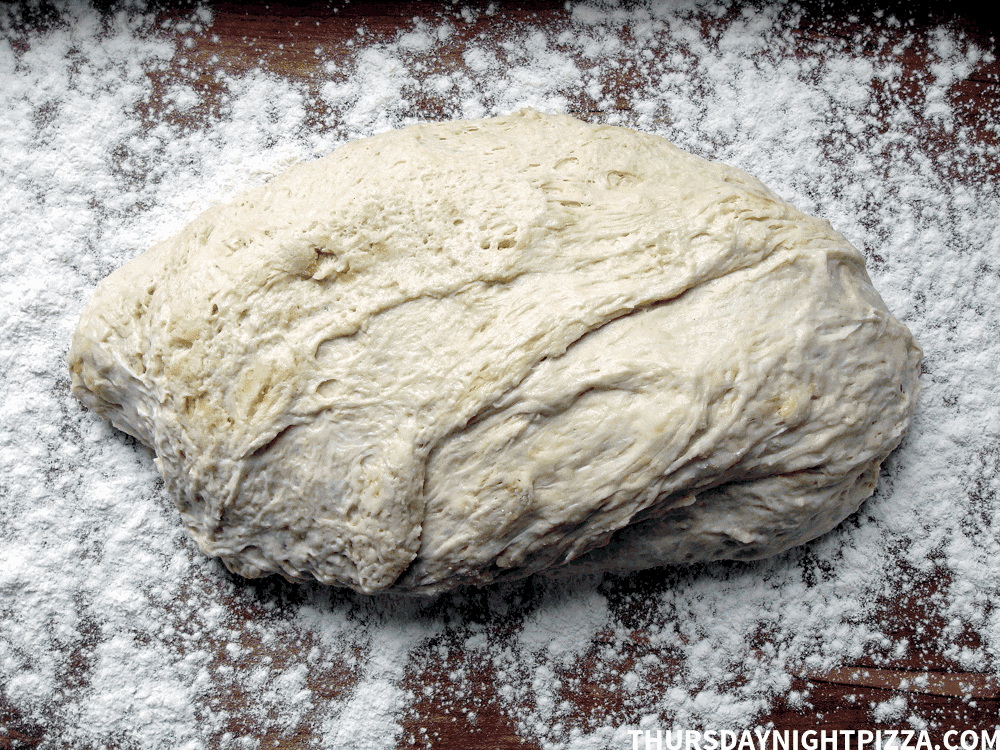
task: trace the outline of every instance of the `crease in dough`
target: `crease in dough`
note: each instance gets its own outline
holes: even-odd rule
[[[862,255],[824,221],[802,214],[741,170],[699,159],[656,136],[524,110],[508,117],[418,125],[348,144],[213,209],[103,280],[82,316],[68,356],[74,392],[83,403],[150,447],[188,530],[201,549],[241,575],[311,579],[368,592],[395,590],[427,593],[558,569],[567,572],[635,569],[674,562],[767,556],[829,531],[873,492],[880,463],[899,443],[915,408],[920,349],[871,287]]]

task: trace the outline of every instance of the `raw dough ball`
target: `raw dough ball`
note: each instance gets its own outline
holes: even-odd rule
[[[801,214],[742,171],[696,158],[656,136],[526,110],[505,118],[419,125],[351,143],[207,212],[103,281],[83,315],[69,355],[74,392],[82,402],[149,446],[189,531],[202,550],[246,577],[276,573],[374,592],[388,589],[426,592],[514,577],[569,563],[572,570],[631,569],[674,562],[769,556],[832,529],[873,492],[880,463],[898,444],[914,409],[920,351],[871,286],[862,255],[824,221]]]

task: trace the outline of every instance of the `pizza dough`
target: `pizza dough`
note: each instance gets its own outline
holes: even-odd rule
[[[526,110],[504,118],[419,125],[351,143],[206,212],[105,279],[84,312],[68,356],[74,393],[86,405],[150,447],[187,528],[201,549],[245,577],[276,573],[369,591],[433,592],[556,568],[573,571],[626,570],[677,562],[769,556],[831,530],[873,492],[880,463],[899,443],[914,410],[920,352],[907,329],[889,313],[865,273],[863,256],[824,221],[803,215],[744,172],[695,157],[652,135]]]

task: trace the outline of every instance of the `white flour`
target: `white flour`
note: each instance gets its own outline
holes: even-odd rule
[[[879,616],[885,601],[912,598],[927,618],[928,640],[953,668],[996,673],[1000,667],[1000,617],[996,562],[1000,555],[1000,188],[1000,103],[977,112],[953,100],[954,87],[995,63],[991,55],[946,27],[918,35],[906,20],[874,13],[855,37],[801,35],[795,6],[742,11],[722,5],[575,6],[555,28],[513,27],[497,13],[480,36],[464,31],[480,11],[416,20],[395,40],[360,31],[348,46],[316,48],[312,81],[211,69],[220,92],[205,90],[192,56],[200,43],[211,46],[212,18],[204,9],[168,24],[135,10],[103,15],[78,3],[44,18],[22,5],[0,7],[0,380],[0,738],[44,738],[40,747],[265,748],[303,732],[324,747],[378,748],[435,741],[417,726],[422,705],[444,706],[473,733],[478,712],[498,709],[517,736],[555,748],[630,748],[633,727],[747,728],[778,701],[810,710],[809,689],[792,692],[792,674],[869,661],[887,666],[913,652]],[[424,602],[362,597],[340,591],[236,580],[193,550],[146,450],[82,409],[69,394],[64,355],[79,312],[99,279],[227,194],[352,139],[417,120],[506,113],[524,104],[666,135],[683,148],[744,168],[801,209],[824,216],[868,255],[872,279],[893,312],[911,328],[927,354],[920,409],[906,441],[887,463],[876,496],[840,528],[809,546],[764,562],[557,583],[539,579]],[[902,693],[868,708],[872,723],[902,719],[915,727],[942,726],[949,716],[915,714]],[[931,63],[915,71],[908,54]]]

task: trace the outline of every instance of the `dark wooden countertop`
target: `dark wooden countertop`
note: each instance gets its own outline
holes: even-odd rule
[[[912,713],[940,717],[941,726],[994,727],[1000,720],[1000,686],[992,676],[968,672],[939,649],[937,636],[947,625],[932,604],[948,580],[943,571],[913,572],[912,596],[878,602],[879,627],[896,639],[907,639],[911,645],[905,656],[879,664],[866,657],[828,671],[801,671],[792,681],[791,690],[809,693],[805,706],[779,701],[761,720],[781,729],[843,729],[872,728],[870,705],[903,694]],[[456,17],[462,7],[448,2],[354,2],[346,3],[213,3],[210,32],[193,36],[193,44],[178,54],[168,69],[152,74],[158,91],[181,79],[206,94],[202,104],[178,117],[206,117],[218,103],[217,72],[245,73],[258,68],[318,89],[324,80],[321,64],[357,38],[357,29],[364,26],[367,40],[387,39],[412,25],[412,18]],[[495,677],[486,666],[458,687],[448,660],[430,661],[407,677],[407,685],[417,696],[405,717],[403,745],[472,750],[541,750],[540,744],[525,736],[497,703]],[[439,70],[461,70],[465,64],[459,52],[461,40],[481,35],[493,37],[525,23],[557,30],[568,25],[567,12],[562,2],[498,2],[492,15],[479,11],[471,22],[455,23],[455,36],[441,47],[436,59]],[[956,28],[996,55],[998,46],[990,34],[987,6],[944,4],[917,6],[899,3],[895,12],[913,21],[907,30],[919,39],[906,50],[902,63],[918,71],[928,65],[926,50],[919,44],[920,33],[941,23]],[[625,669],[647,654],[657,655],[665,675],[678,666],[649,642],[643,602],[671,586],[668,576],[652,571],[609,582],[622,606],[618,619],[629,624],[628,647],[618,668]],[[790,31],[804,41],[835,36],[850,39],[860,28],[852,12],[871,18],[868,5],[807,4],[802,22]],[[967,127],[982,127],[977,114],[983,103],[1000,97],[1000,63],[985,66],[986,73],[956,83],[950,94]],[[33,747],[58,735],[58,728],[37,726],[23,720],[0,696],[0,718],[8,733],[0,736],[0,748]],[[577,704],[615,707],[622,699],[583,673],[573,690]],[[268,729],[259,736],[261,749],[309,747],[308,729],[292,737]],[[317,693],[335,697],[356,678],[349,668],[326,675],[326,684],[312,686]],[[293,599],[292,587],[272,581],[246,584],[278,599]],[[571,99],[571,114],[591,118],[600,115],[583,91]],[[161,19],[187,17],[190,7],[179,3],[159,9]],[[414,101],[412,116],[425,119],[441,115],[432,105]],[[622,73],[616,107],[628,109],[628,73]],[[476,713],[473,719],[454,705],[454,695],[461,694]],[[233,720],[234,729],[253,730],[252,715]],[[327,114],[320,105],[309,105],[318,128]],[[767,644],[763,634],[758,643],[747,643],[748,653],[759,653]],[[420,688],[427,683],[446,688],[424,696]],[[462,644],[443,635],[442,640],[454,653]],[[973,648],[979,644],[974,632],[961,635]],[[996,145],[998,133],[983,131],[982,138]],[[239,695],[233,695],[229,707],[239,716]],[[884,726],[910,728],[904,719]],[[952,148],[939,134],[939,149]],[[153,110],[163,104],[154,97],[148,106]],[[867,54],[862,43],[857,54]]]

